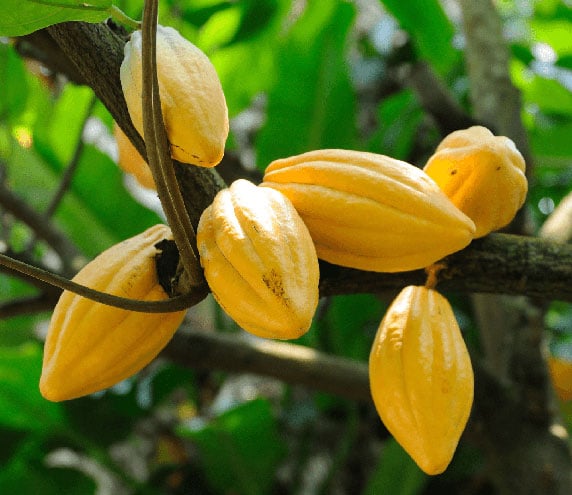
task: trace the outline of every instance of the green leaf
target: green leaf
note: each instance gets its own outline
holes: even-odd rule
[[[61,405],[49,402],[41,396],[38,385],[42,366],[42,351],[38,344],[29,343],[15,348],[7,347],[0,347],[0,424],[11,429],[34,431],[41,432],[61,428],[65,421]]]
[[[570,156],[572,156],[572,141],[570,138],[572,135],[572,121],[567,124],[543,127],[536,127],[530,131],[531,148],[536,159],[541,166],[561,167],[564,169],[569,169],[570,161]],[[569,181],[566,181],[562,186],[567,186]]]
[[[112,0],[90,0],[86,2],[79,0],[2,0],[0,7],[0,36],[21,36],[51,25],[68,21],[75,21],[98,22],[105,20],[109,15],[108,11],[112,4]]]
[[[383,314],[381,302],[375,296],[368,294],[356,294],[358,295],[337,296],[332,298],[324,322],[324,338],[329,344],[326,350],[335,354],[367,362],[371,345],[371,341]]]
[[[256,399],[232,409],[205,425],[194,428],[188,426],[179,429],[180,434],[193,440],[200,451],[208,480],[217,493],[234,493],[240,495],[261,495],[271,493],[275,470],[285,451],[285,446],[278,435],[277,426],[268,401],[261,399]]]
[[[546,114],[559,115],[572,115],[572,93],[559,82],[552,79],[547,79],[536,75],[523,89],[523,95],[527,103],[534,103],[540,110]]]
[[[530,25],[531,30],[534,35],[535,42],[546,43],[558,54],[570,54],[571,50],[570,39],[570,34],[572,27],[571,19],[565,19],[557,20],[553,19],[547,20],[543,20],[536,18],[531,20]]]
[[[252,100],[257,96],[268,91],[276,81],[276,64],[277,46],[280,42],[284,23],[290,7],[290,1],[280,0],[278,6],[273,0],[271,10],[265,10],[264,23],[260,23],[258,16],[249,12],[247,21],[245,10],[249,7],[239,2],[230,8],[231,12],[213,16],[201,29],[197,44],[208,53],[219,74],[231,116],[235,115],[252,104]],[[232,30],[223,36],[225,22],[229,25],[233,21]],[[256,29],[249,23],[253,18],[256,22]],[[252,70],[252,62],[256,61],[256,70]],[[236,19],[232,21],[227,18],[232,15]]]
[[[90,145],[86,145],[68,191],[61,206],[57,212],[56,218],[86,255],[93,256],[110,245],[141,232],[150,226],[160,221],[156,214],[136,202],[126,190],[123,184],[123,175],[115,163],[106,155]],[[28,196],[45,204],[56,189],[62,173],[75,151],[81,130],[93,95],[89,89],[68,85],[52,109],[37,121],[34,130],[34,147],[42,159],[33,169],[31,163],[21,169],[15,165],[11,171],[11,177],[15,182],[14,186],[23,191],[28,190]],[[37,190],[29,189],[34,177],[42,183],[32,186]],[[44,206],[35,204],[41,210]]]
[[[375,495],[380,494],[403,495],[415,495],[422,492],[422,489],[428,480],[427,476],[419,469],[415,463],[397,442],[391,438],[385,444],[377,466],[362,495]]]
[[[3,466],[0,472],[0,493],[6,494],[17,493],[21,495],[60,495],[64,493],[68,495],[83,495],[95,493],[95,482],[77,470],[66,468],[51,468],[45,463],[45,458],[49,453],[46,445],[36,438],[32,438],[23,443],[7,465]]]
[[[263,170],[274,159],[293,155],[314,149],[327,148],[352,148],[355,142],[355,97],[350,83],[345,55],[346,36],[354,17],[354,7],[349,4],[330,1],[308,3],[303,16],[292,29],[278,53],[277,82],[268,95],[267,123],[260,132],[257,142],[258,166]]]
[[[0,44],[0,96],[0,113],[6,116],[8,120],[13,121],[25,108],[28,92],[28,87],[26,75],[22,60],[16,53],[12,47]]]
[[[411,90],[404,90],[390,96],[382,101],[378,109],[378,115],[379,127],[370,140],[369,151],[387,155],[400,160],[407,160],[410,154],[424,116],[423,112],[416,98]]]
[[[454,28],[438,0],[381,0],[388,11],[397,19],[400,24],[412,37],[419,56],[429,61],[436,70],[442,75],[447,75],[459,59],[459,52],[453,46]]]

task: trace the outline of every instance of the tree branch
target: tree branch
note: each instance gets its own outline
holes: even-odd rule
[[[84,257],[59,229],[42,215],[38,213],[2,183],[0,183],[0,206],[31,228],[36,235],[43,240],[58,254],[63,266],[63,272],[68,276],[74,275],[78,266],[82,266],[85,261]]]
[[[433,117],[443,136],[456,130],[466,128],[475,125],[480,125],[482,124],[470,116],[455,99],[452,93],[438,76],[427,62],[423,61],[418,61],[407,66],[403,71],[400,79],[403,85],[411,87],[417,96],[421,105],[427,113]]]
[[[526,295],[541,299],[554,299],[572,302],[572,246],[559,244],[536,238],[504,234],[493,234],[474,241],[465,249],[444,259],[446,266],[439,274],[439,290],[450,291],[497,293]],[[320,292],[321,296],[358,293],[374,293],[389,289],[398,289],[406,285],[425,283],[426,275],[423,270],[391,274],[360,271],[322,263],[321,270]]]
[[[191,331],[184,333],[178,331],[161,354],[183,366],[195,369],[218,370],[230,372],[249,372],[277,378],[287,383],[300,385],[353,400],[370,401],[368,370],[366,364],[344,358],[328,355],[304,346],[283,342],[250,338],[235,334],[231,335],[202,331]]]
[[[59,298],[59,293],[46,292],[39,295],[25,297],[5,302],[0,304],[0,319],[10,318],[15,316],[36,314],[37,313],[51,311]]]

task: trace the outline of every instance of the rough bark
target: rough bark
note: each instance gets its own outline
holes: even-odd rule
[[[479,429],[479,438],[486,454],[491,477],[499,494],[565,494],[572,493],[572,458],[566,432],[558,417],[545,359],[543,318],[544,311],[542,306],[527,298],[512,298],[505,296],[476,295],[473,299],[484,352],[482,365],[490,374],[481,373],[476,383],[476,397],[473,418]],[[474,116],[500,133],[512,138],[523,154],[527,163],[527,176],[531,177],[533,169],[525,130],[520,119],[521,108],[520,95],[510,80],[508,47],[502,35],[502,23],[491,1],[460,0],[466,41],[466,54]],[[522,232],[525,224],[522,214],[513,225],[513,231]]]

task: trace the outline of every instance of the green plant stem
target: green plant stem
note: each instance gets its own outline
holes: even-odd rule
[[[163,313],[179,311],[189,308],[200,301],[206,296],[207,292],[205,288],[201,289],[197,288],[189,293],[179,296],[161,301],[150,301],[130,299],[105,293],[89,288],[77,283],[44,270],[13,259],[0,253],[0,264],[18,272],[71,292],[103,304],[117,307],[131,311],[149,313]]]
[[[181,262],[190,280],[191,285],[202,284],[203,276],[199,263],[195,232],[186,210],[184,202],[175,173],[162,114],[157,73],[156,56],[157,0],[146,0],[144,9],[142,29],[142,64],[143,68],[142,97],[144,136],[148,161],[157,186],[157,191],[179,252]]]
[[[133,30],[137,30],[141,29],[141,22],[134,19],[128,16],[121,10],[115,5],[113,5],[109,8],[109,12],[112,18],[119,23],[128,27],[132,28]]]

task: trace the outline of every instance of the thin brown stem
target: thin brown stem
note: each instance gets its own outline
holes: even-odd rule
[[[161,301],[150,301],[130,299],[117,296],[105,293],[89,288],[77,283],[44,270],[13,259],[0,253],[0,264],[13,270],[21,273],[49,284],[74,293],[97,302],[131,311],[151,313],[162,313],[178,311],[188,308],[199,302],[206,296],[207,292],[204,286],[184,295]]]
[[[180,255],[181,262],[190,279],[191,285],[202,284],[203,276],[200,267],[194,229],[187,213],[171,159],[168,139],[163,120],[157,75],[156,54],[157,0],[146,0],[144,9],[142,27],[143,99],[142,97],[145,142],[148,162],[153,173],[158,193]]]
[[[43,240],[58,254],[63,266],[63,272],[70,275],[74,274],[77,269],[73,267],[81,266],[85,260],[83,256],[77,249],[55,225],[33,209],[29,205],[3,184],[0,184],[0,205],[13,216],[27,225],[39,238]]]

